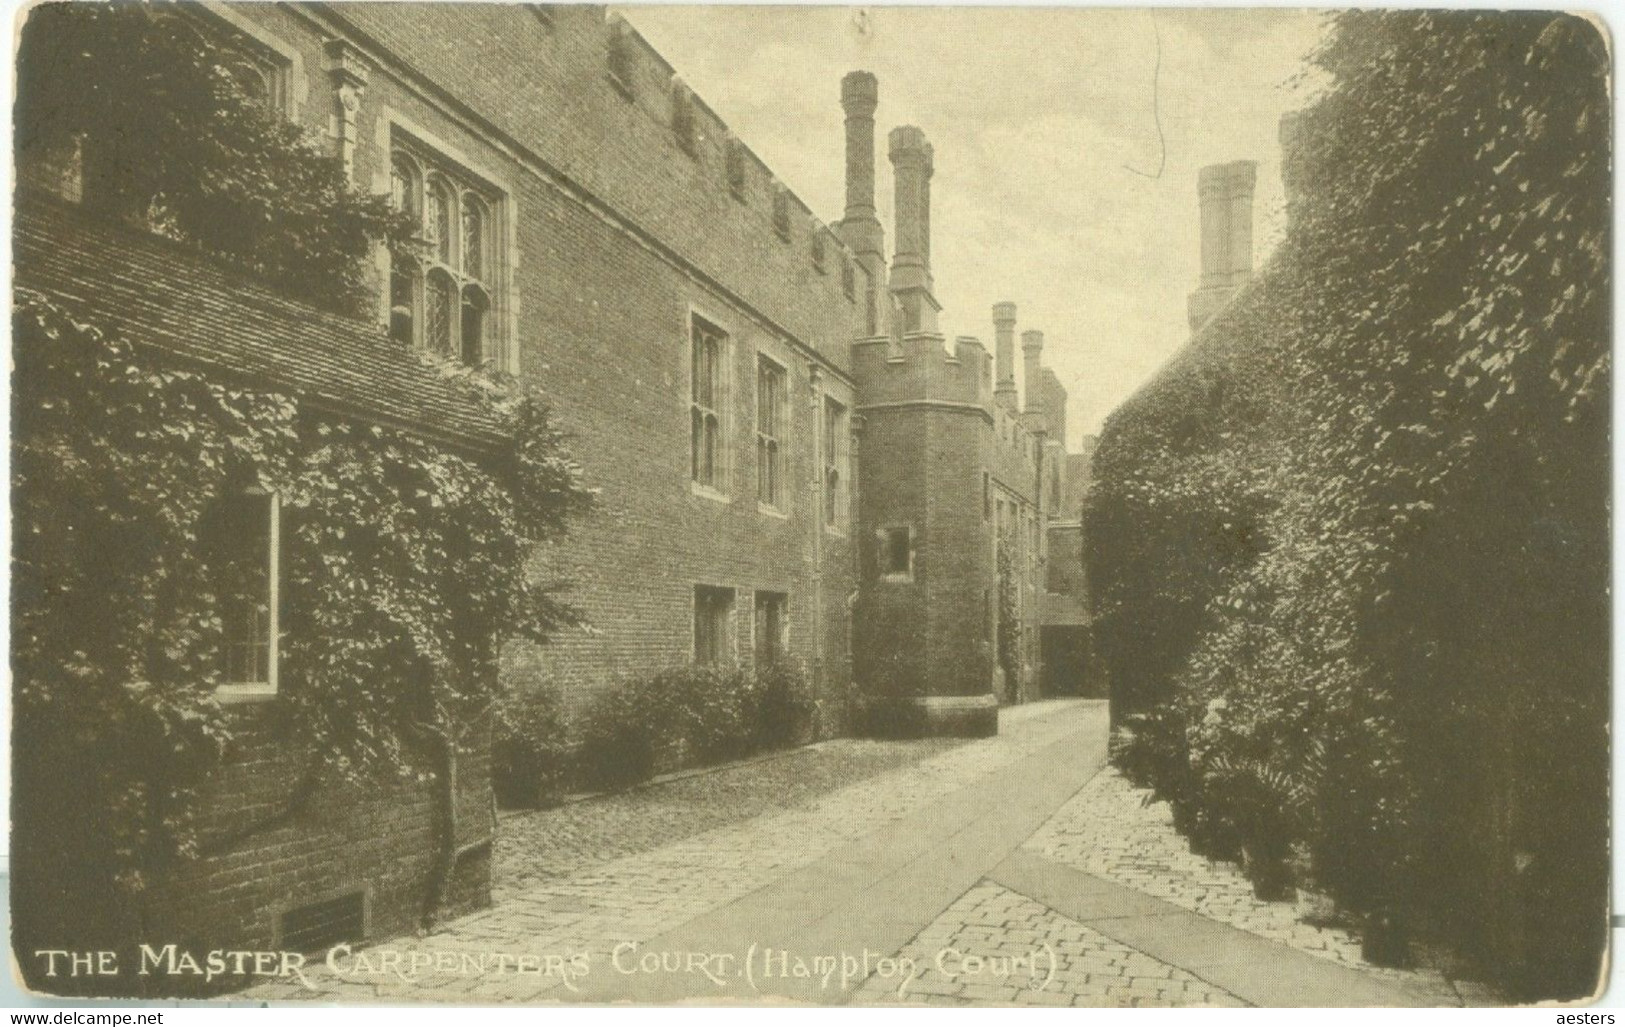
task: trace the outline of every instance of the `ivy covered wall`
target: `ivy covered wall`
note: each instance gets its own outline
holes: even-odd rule
[[[1595,27],[1576,17],[1534,13],[1356,12],[1337,15],[1316,61],[1331,83],[1286,135],[1290,230],[1267,268],[1164,371],[1106,422],[1085,517],[1100,648],[1112,678],[1121,765],[1173,801],[1181,825],[1209,850],[1244,857],[1265,891],[1285,874],[1331,894],[1372,933],[1435,935],[1477,959],[1518,997],[1575,997],[1595,989],[1606,928],[1610,351],[1608,48]]]

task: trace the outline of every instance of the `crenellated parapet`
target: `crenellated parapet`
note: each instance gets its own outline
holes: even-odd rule
[[[945,336],[934,332],[908,332],[895,342],[884,337],[861,340],[853,346],[853,369],[862,404],[867,407],[920,403],[950,404],[987,413],[991,408],[990,358],[983,343],[973,336],[959,336],[949,349]]]

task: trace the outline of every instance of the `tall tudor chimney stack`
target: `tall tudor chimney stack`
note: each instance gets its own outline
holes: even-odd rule
[[[1030,431],[1041,433],[1045,430],[1044,417],[1045,407],[1042,369],[1043,331],[1029,330],[1021,334],[1024,363],[1025,404],[1026,423]]]
[[[1238,161],[1227,164],[1206,166],[1200,170],[1198,180],[1201,216],[1201,276],[1198,288],[1188,298],[1188,318],[1193,333],[1205,325],[1250,277],[1252,270],[1252,213],[1257,164],[1253,161]]]
[[[932,148],[921,129],[913,126],[902,126],[892,130],[889,136],[889,155],[894,171],[895,199],[895,251],[891,272],[891,289],[903,316],[902,332],[936,332],[940,306],[934,297],[930,263],[930,180],[934,169]]]
[[[877,290],[883,287],[885,281],[884,230],[877,217],[875,198],[875,113],[878,103],[878,81],[871,72],[854,70],[842,78],[841,101],[845,116],[846,170],[846,210],[838,232],[868,273],[868,329],[871,335],[879,332]]]
[[[995,396],[996,402],[1013,415],[1019,413],[1014,366],[1014,335],[1017,318],[1017,306],[1012,302],[1005,301],[995,304],[992,311],[995,328],[996,383]]]

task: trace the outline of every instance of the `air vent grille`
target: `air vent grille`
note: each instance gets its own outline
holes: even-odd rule
[[[344,942],[358,942],[364,939],[364,892],[356,891],[333,898],[300,906],[283,913],[280,920],[281,948],[292,951],[309,952],[330,948]]]

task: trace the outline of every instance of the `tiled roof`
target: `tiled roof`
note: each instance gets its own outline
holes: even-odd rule
[[[88,320],[113,330],[134,344],[154,347],[251,382],[287,391],[313,405],[472,448],[488,448],[497,441],[496,426],[462,388],[369,323],[325,312],[277,294],[248,277],[175,242],[106,220],[52,198],[20,195],[15,212],[13,241],[14,287],[39,292]]]

